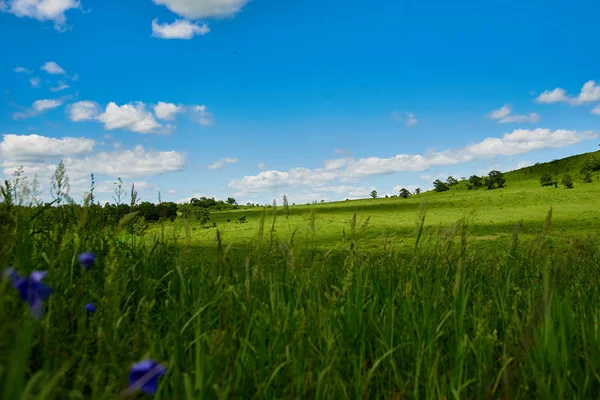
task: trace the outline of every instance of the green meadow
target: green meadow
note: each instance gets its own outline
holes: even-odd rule
[[[0,206],[1,225],[0,264],[3,269],[11,267],[24,278],[34,271],[48,272],[42,281],[53,290],[43,304],[43,314],[36,319],[8,275],[0,284],[0,399],[117,399],[126,398],[203,399],[596,399],[600,390],[600,180],[597,170],[588,184],[580,178],[580,167],[595,154],[589,153],[505,173],[505,188],[469,190],[463,181],[443,192],[428,191],[408,198],[368,199],[296,206],[246,207],[211,214],[207,227],[182,217],[150,224],[143,235],[130,234],[127,227],[136,216],[129,214],[116,223],[108,223],[100,206],[20,207],[12,204],[6,191]],[[132,365],[148,358],[166,367],[165,374],[145,377],[158,383],[155,394],[132,390],[129,374]],[[573,175],[574,188],[540,186],[541,174],[556,176]],[[96,255],[91,268],[82,268],[77,258],[83,251]],[[95,313],[84,309],[90,302],[96,306]]]

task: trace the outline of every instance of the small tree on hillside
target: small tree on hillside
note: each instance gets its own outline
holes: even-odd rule
[[[236,205],[237,203],[237,201],[233,198],[229,197],[227,200],[227,203],[231,205]]]
[[[487,187],[487,189],[492,190],[490,189],[500,188],[504,187],[505,183],[505,181],[504,174],[501,172],[496,170],[492,170],[488,175],[488,176],[483,179],[483,185]]]
[[[472,187],[473,188],[477,188],[482,186],[482,178],[476,175],[472,175],[469,179],[469,183]]]
[[[373,190],[370,194],[373,199],[377,198],[377,191],[375,190]]]
[[[449,176],[447,179],[446,184],[449,186],[453,186],[457,184],[458,184],[458,180],[453,177],[454,176]]]
[[[572,177],[568,174],[565,174],[562,178],[562,183],[565,187],[570,189],[573,188],[573,181]]]
[[[544,173],[540,178],[540,182],[541,186],[552,186],[553,184],[553,177],[548,173]]]
[[[419,195],[421,193],[421,189],[420,188],[416,188],[415,191],[415,195]]]
[[[433,182],[434,188],[436,192],[441,192],[445,191],[450,190],[449,186],[445,183],[438,179]]]
[[[402,188],[399,192],[399,197],[404,198],[404,199],[408,198],[411,194],[406,188]]]
[[[589,183],[593,182],[593,178],[591,173],[590,171],[586,171],[582,174],[582,178],[583,182],[588,183]]]

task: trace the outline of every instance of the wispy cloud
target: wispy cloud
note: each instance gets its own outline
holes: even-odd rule
[[[239,160],[235,158],[226,157],[221,159],[214,163],[208,166],[209,171],[210,170],[214,170],[222,168],[229,164],[233,164],[238,162]]]

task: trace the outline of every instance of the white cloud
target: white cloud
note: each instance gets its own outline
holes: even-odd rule
[[[91,101],[80,101],[70,105],[68,108],[68,116],[71,121],[76,122],[96,119],[98,116],[98,108],[97,104]]]
[[[34,102],[32,106],[34,110],[41,113],[41,112],[58,107],[62,105],[62,101],[55,99],[44,99],[42,100],[38,100]]]
[[[41,136],[35,134],[27,135],[4,134],[2,142],[0,142],[0,156],[5,160],[29,161],[51,157],[56,157],[71,156],[91,152],[95,144],[95,140],[84,138],[64,137],[60,139]]]
[[[168,194],[176,194],[177,192],[177,191],[173,189],[169,189],[168,192]]]
[[[71,9],[75,9],[80,7],[80,0],[8,0],[0,2],[0,11],[11,13],[19,17],[26,17],[42,21],[53,21],[55,29],[59,30],[63,30],[66,22],[65,12]]]
[[[515,169],[519,169],[528,167],[533,165],[535,164],[531,161],[527,160],[523,160],[523,161],[518,162]]]
[[[58,86],[51,88],[50,89],[51,92],[58,92],[69,88],[71,86],[69,86],[62,81],[58,83]]]
[[[66,71],[56,63],[52,61],[48,61],[40,68],[50,74],[58,75],[62,75],[66,74]]]
[[[123,129],[140,133],[152,133],[163,126],[155,120],[153,115],[148,111],[146,111],[145,104],[141,102],[132,103],[119,106],[115,102],[110,102],[103,113],[99,115],[97,119],[105,124],[105,129],[109,130],[118,129]]]
[[[499,121],[497,123],[522,123],[529,122],[534,123],[539,122],[540,118],[537,113],[531,113],[527,115],[510,115],[512,111],[510,105],[507,104],[497,110],[492,111],[488,116],[490,119]]]
[[[536,101],[540,103],[548,103],[565,102],[569,100],[564,89],[558,88],[551,91],[547,90],[545,91],[537,97]]]
[[[567,102],[573,105],[579,105],[600,100],[600,85],[598,85],[592,80],[588,80],[583,86],[578,96],[573,98],[567,95],[564,89],[560,88],[557,88],[552,91],[545,90],[536,100],[541,103],[546,103]]]
[[[369,157],[356,160],[352,159],[344,163],[343,168],[332,170],[321,168],[315,169],[295,168],[286,172],[278,171],[265,171],[258,174],[230,181],[229,186],[241,193],[266,192],[281,187],[296,187],[300,186],[321,187],[335,180],[346,181],[371,176],[405,171],[416,172],[424,171],[432,166],[453,165],[479,159],[493,158],[497,156],[510,156],[546,148],[559,148],[575,144],[585,140],[596,138],[597,134],[592,131],[557,130],[543,129],[534,130],[518,129],[506,134],[501,138],[487,138],[480,142],[458,149],[439,152],[431,152],[425,155],[418,155],[400,154],[389,158]],[[333,161],[329,161],[325,164],[333,165]]]
[[[240,161],[237,158],[233,158],[227,157],[221,159],[214,163],[208,166],[209,171],[210,170],[214,170],[222,168],[228,164],[238,163],[236,162]]]
[[[36,88],[40,86],[41,80],[40,78],[36,77],[32,78],[31,77],[30,82],[31,86]]]
[[[205,105],[199,106],[201,105],[196,105],[191,107],[192,116],[192,120],[197,123],[203,126],[210,126],[213,122],[213,116],[207,109]]]
[[[591,113],[596,115],[600,115],[600,105],[598,105],[593,109],[592,109]]]
[[[581,104],[591,102],[600,101],[600,85],[597,85],[594,80],[590,80],[585,83],[582,88],[578,97],[573,100],[574,104]]]
[[[417,120],[415,115],[411,113],[408,113],[407,118],[406,126],[413,126],[417,124],[418,120]]]
[[[185,107],[175,105],[175,104],[163,102],[159,102],[153,107],[156,117],[163,120],[173,120],[176,114],[183,111]]]
[[[14,70],[15,73],[24,73],[31,74],[32,71],[23,67],[17,66]]]
[[[139,192],[150,190],[158,190],[158,185],[154,184],[144,181],[133,181],[131,182],[123,181],[122,187],[127,192],[133,183],[135,185],[135,189]],[[96,187],[96,193],[114,193],[115,189],[116,189],[118,184],[118,180],[108,180],[110,181],[105,181],[100,185]]]
[[[257,168],[261,170],[265,170],[267,167],[267,165],[265,163],[261,162],[257,165]]]
[[[62,99],[41,99],[43,100],[38,100],[33,103],[31,109],[26,110],[22,112],[15,112],[12,118],[16,120],[29,118],[34,117],[44,112],[58,107],[62,105],[63,101]]]
[[[202,36],[210,32],[210,29],[206,23],[200,24],[195,23],[182,19],[177,20],[171,24],[167,23],[160,24],[157,19],[152,20],[152,36],[163,39],[181,39],[188,40],[192,38],[196,35],[200,35]]]
[[[174,13],[189,19],[200,19],[226,17],[232,16],[239,12],[245,4],[249,3],[249,0],[153,0],[155,4],[165,6]]]
[[[353,160],[350,158],[337,158],[339,159],[326,160],[324,166],[325,170],[336,170],[342,168]]]

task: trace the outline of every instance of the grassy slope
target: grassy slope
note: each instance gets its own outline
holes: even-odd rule
[[[315,240],[325,249],[342,243],[344,232],[348,235],[351,229],[349,222],[357,212],[357,225],[361,225],[369,217],[368,227],[358,235],[363,248],[380,248],[385,239],[396,245],[414,245],[415,220],[422,207],[426,208],[426,233],[434,233],[439,226],[447,226],[462,218],[469,218],[472,238],[505,240],[510,236],[514,226],[522,219],[524,235],[533,235],[538,233],[549,208],[553,207],[553,225],[562,236],[579,237],[597,228],[600,221],[600,176],[596,172],[593,183],[583,183],[579,174],[580,165],[589,157],[600,152],[593,152],[574,156],[513,171],[506,173],[506,187],[498,190],[467,190],[464,183],[460,183],[449,191],[440,193],[428,192],[406,199],[369,199],[309,205],[289,206],[289,219],[285,219],[283,207],[277,207],[277,217],[275,228],[278,238],[289,240],[292,233],[297,230],[296,236],[310,235],[311,212],[315,214]],[[223,235],[225,242],[238,247],[256,238],[263,208],[244,208],[235,211],[211,213],[211,217]],[[539,177],[546,172],[553,175],[569,173],[574,177],[575,187],[570,189],[539,186]],[[214,247],[215,230],[192,226],[191,241],[208,248]],[[182,221],[166,226],[166,232],[185,236],[185,229]],[[271,228],[274,209],[266,209],[265,232],[268,237]],[[241,216],[247,216],[248,224],[234,223]]]

